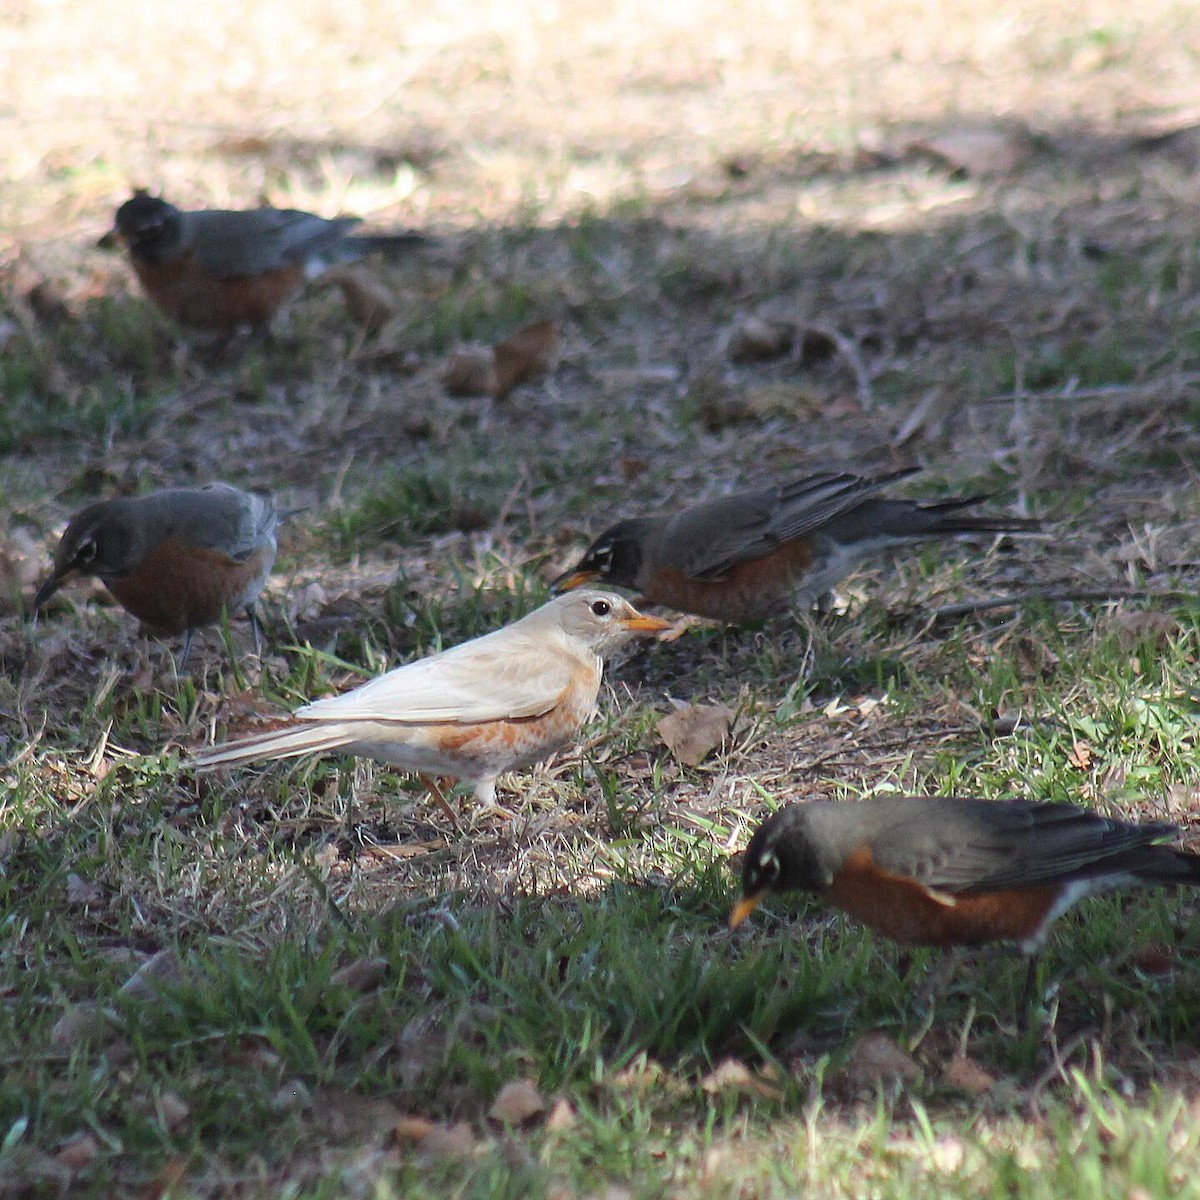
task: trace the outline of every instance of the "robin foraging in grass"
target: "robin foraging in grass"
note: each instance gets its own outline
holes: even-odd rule
[[[148,294],[162,311],[184,326],[231,333],[243,325],[262,330],[303,285],[334,263],[350,262],[374,250],[403,250],[426,240],[415,234],[364,236],[349,233],[361,220],[356,217],[324,218],[304,211],[266,207],[249,210],[183,210],[139,190],[116,213],[115,235],[125,242],[136,274]]]
[[[1200,884],[1200,856],[1161,842],[1179,833],[1176,826],[1164,823],[1132,824],[1068,804],[886,796],[857,802],[816,802],[790,806],[770,816],[754,833],[744,857],[741,898],[730,913],[730,928],[740,926],[769,892],[810,891],[901,944],[951,947],[1012,940],[1030,959],[1021,1012],[1027,1011],[1035,980],[1036,959],[1053,921],[1079,899],[1102,890],[1152,884]]]
[[[147,631],[160,635],[185,634],[180,666],[186,661],[196,629],[218,622],[226,611],[244,610],[250,620],[256,653],[260,645],[255,603],[275,561],[277,512],[269,495],[243,491],[223,482],[201,487],[166,489],[139,496],[100,501],[78,512],[71,519],[55,550],[53,571],[35,593],[34,608],[41,608],[72,576],[98,576],[122,607],[140,620]]]
[[[1001,516],[966,516],[960,511],[987,498],[979,495],[924,505],[911,501],[879,498],[879,491],[916,471],[912,468],[873,478],[844,473],[819,474],[779,487],[738,493],[698,504],[670,516],[632,518],[615,524],[598,537],[577,564],[554,581],[551,588],[563,591],[592,582],[635,590],[644,601],[729,623],[761,619],[785,610],[795,595],[810,604],[822,597],[862,559],[874,553],[929,539],[986,533],[1029,533],[1041,528],[1036,520]]]
[[[608,592],[586,589],[553,599],[520,620],[491,633],[395,669],[348,693],[310,703],[297,710],[290,725],[199,752],[194,760],[199,768],[333,751],[371,758],[417,773],[454,824],[456,820],[433,776],[449,776],[469,784],[482,807],[494,805],[496,777],[505,772],[539,762],[574,737],[593,711],[600,687],[604,657],[631,638],[666,631],[669,623],[640,613],[625,599]]]

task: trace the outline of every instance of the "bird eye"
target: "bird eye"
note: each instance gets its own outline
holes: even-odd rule
[[[590,607],[593,614],[598,617],[605,617],[610,614],[612,607],[610,603],[606,600],[598,599],[593,602]]]
[[[758,881],[762,884],[768,885],[777,879],[780,873],[780,863],[777,853],[772,850],[767,850],[759,859],[756,865],[756,873]]]
[[[95,538],[89,537],[79,543],[74,556],[75,562],[81,564],[85,564],[91,562],[95,558],[97,550]]]

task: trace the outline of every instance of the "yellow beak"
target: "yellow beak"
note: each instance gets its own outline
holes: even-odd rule
[[[555,579],[550,585],[550,592],[555,595],[572,590],[600,579],[600,572],[588,570],[575,570],[566,572]]]
[[[660,633],[672,628],[671,622],[656,617],[640,614],[622,619],[620,623],[625,628],[632,631],[643,633]]]
[[[758,907],[762,898],[762,893],[744,896],[734,905],[728,919],[728,927],[732,930],[741,925]]]

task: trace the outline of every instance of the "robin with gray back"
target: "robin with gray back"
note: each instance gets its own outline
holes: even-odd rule
[[[164,313],[185,326],[231,333],[243,325],[262,330],[303,285],[331,265],[353,261],[373,251],[405,251],[425,241],[419,234],[353,235],[349,232],[362,221],[356,217],[323,218],[309,212],[262,207],[250,210],[183,210],[140,190],[117,210],[115,232],[127,247],[134,270],[149,296]]]
[[[1031,958],[1021,1007],[1024,1014],[1034,991],[1037,957],[1053,921],[1078,900],[1100,891],[1141,885],[1200,884],[1200,856],[1162,842],[1177,835],[1178,827],[1164,823],[1133,824],[1068,804],[886,796],[855,802],[815,802],[787,807],[767,818],[751,838],[743,864],[742,897],[730,914],[730,927],[738,927],[769,893],[800,891],[816,894],[886,936],[906,945],[973,946],[995,941],[1013,941]]]
[[[960,511],[987,499],[982,494],[923,505],[912,501],[880,498],[879,491],[918,470],[910,468],[871,479],[846,473],[814,475],[780,487],[740,492],[692,506],[674,515],[633,518],[619,522],[599,536],[577,564],[550,585],[560,591],[591,583],[629,588],[647,602],[730,623],[762,619],[784,611],[796,597],[809,604],[818,601],[861,560],[873,554],[927,540],[968,535],[1038,532],[1038,521],[1005,516],[966,516]]]
[[[136,496],[99,501],[73,515],[56,549],[53,570],[37,591],[33,606],[40,609],[68,580],[78,575],[99,577],[121,606],[141,621],[147,632],[159,635],[185,634],[180,666],[187,660],[195,629],[217,623],[226,611],[244,610],[250,621],[257,654],[260,640],[255,604],[275,561],[277,513],[272,497],[217,482],[202,487],[167,489]]]

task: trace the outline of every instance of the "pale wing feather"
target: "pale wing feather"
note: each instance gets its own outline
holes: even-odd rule
[[[473,723],[492,720],[536,717],[551,710],[585,664],[559,646],[512,638],[511,627],[395,669],[350,692],[302,706],[295,715],[307,721],[345,721],[378,720],[407,724],[438,722]]]

